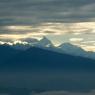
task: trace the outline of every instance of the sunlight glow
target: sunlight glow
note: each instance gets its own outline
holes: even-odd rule
[[[32,26],[6,26],[5,28],[9,30],[32,30]]]

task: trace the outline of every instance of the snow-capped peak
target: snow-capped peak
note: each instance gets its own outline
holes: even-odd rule
[[[52,42],[48,39],[49,38],[43,37],[38,43],[37,45],[43,47],[53,47],[53,46]]]
[[[75,45],[74,45],[70,43],[65,43],[61,44],[58,48],[61,50],[65,53],[66,53],[74,55],[83,55],[87,52],[85,51],[80,47]]]

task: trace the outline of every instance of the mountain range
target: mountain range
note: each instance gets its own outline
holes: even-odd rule
[[[89,52],[84,51],[84,50],[77,46],[73,45],[69,43],[65,43],[60,45],[61,46],[55,47],[52,43],[52,42],[45,37],[39,41],[34,39],[28,39],[26,40],[30,43],[28,44],[22,44],[18,43],[11,46],[7,44],[1,45],[0,46],[0,64],[1,62],[0,66],[1,70],[4,68],[10,68],[10,71],[13,68],[23,68],[23,69],[27,67],[28,68],[36,69],[37,68],[41,69],[42,68],[47,69],[54,68],[58,68],[58,67],[63,69],[67,69],[68,68],[73,70],[76,69],[86,69],[90,68],[91,69],[95,67],[93,63],[95,63],[95,57],[94,59],[95,53]]]
[[[50,40],[45,37],[44,37],[40,40],[39,40],[31,38],[21,39],[21,40],[26,42],[29,44],[25,44],[17,43],[12,45],[11,47],[18,50],[26,50],[30,48],[31,47],[37,47],[42,48],[48,50],[57,52],[61,53],[65,54],[63,53],[75,56],[79,56],[88,58],[95,59],[95,52],[90,52],[86,51],[80,47],[72,44],[70,43],[64,43],[56,47],[54,46]]]
[[[16,48],[12,46],[6,44],[2,45],[0,45],[0,92],[16,93],[18,94],[9,94],[12,95],[31,95],[29,94],[31,91],[44,90],[57,90],[61,89],[70,90],[75,90],[84,91],[90,89],[95,88],[94,79],[95,81],[95,60],[91,59],[92,58],[87,58],[80,56],[76,56],[71,53],[72,54],[66,53],[59,49],[64,47],[61,44],[59,47],[55,47],[51,45],[50,46],[50,41],[48,40],[49,44],[49,47],[37,46],[39,45],[33,46],[28,46],[27,49],[26,49],[22,47],[20,49],[16,47]],[[66,52],[68,51],[68,48],[70,52],[72,49],[70,50],[69,43],[68,43],[64,45],[69,47],[65,49]],[[76,52],[80,50],[81,52],[81,49],[79,48],[75,50],[77,51]],[[45,42],[45,45],[48,44],[48,43]],[[42,42],[44,42],[43,39]],[[46,42],[46,37],[45,40]]]
[[[90,59],[77,56],[70,55],[65,53],[61,53],[49,50],[42,48],[44,49],[37,47],[31,47],[28,49],[23,51],[15,49],[7,45],[3,45],[1,46],[0,47],[0,70],[8,70],[6,69],[11,70],[11,69],[14,70],[20,70],[24,69],[23,70],[27,69],[36,70],[48,69],[48,70],[52,69],[50,70],[56,69],[54,70],[59,69],[60,71],[60,69],[64,70],[62,69],[71,70],[94,70],[95,64],[95,60],[92,60]]]
[[[69,54],[75,56],[79,56],[88,58],[95,59],[95,52],[86,51],[80,47],[72,44],[70,43],[63,43],[65,44],[60,44],[62,45],[58,46],[60,52],[63,53]]]

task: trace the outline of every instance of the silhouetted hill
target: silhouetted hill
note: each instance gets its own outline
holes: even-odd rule
[[[2,45],[0,45],[0,63],[2,63],[10,58],[12,58],[12,56],[16,55],[16,54],[21,51],[14,49],[10,46],[6,44]]]
[[[0,52],[1,50],[5,55],[7,51],[7,55],[10,55],[10,57],[7,61],[5,58],[6,62],[4,62],[1,66],[0,64],[1,70],[5,69],[8,70],[6,69],[12,70],[10,69],[17,70],[40,70],[44,69],[51,70],[55,69],[56,70],[62,70],[60,69],[65,70],[89,70],[87,71],[92,70],[94,70],[95,68],[95,60],[93,60],[85,58],[73,56],[66,54],[62,54],[47,50],[34,47],[31,48],[25,51],[22,51],[18,53],[15,52],[17,51],[12,51],[13,49],[11,51],[11,47],[10,49],[6,48],[2,48],[2,51],[0,48]],[[12,53],[12,54],[9,53],[13,52]],[[16,53],[15,55],[13,54]]]

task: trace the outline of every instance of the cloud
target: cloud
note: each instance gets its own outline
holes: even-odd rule
[[[94,12],[95,10],[95,3],[91,3],[91,4],[84,5],[84,6],[79,9],[83,11],[90,13],[88,12]]]
[[[95,42],[95,41],[84,41],[80,43],[87,44],[94,44]]]
[[[50,91],[39,93],[35,93],[33,94],[32,92],[32,95],[95,95],[95,90],[90,91],[92,92],[74,92],[62,91]]]
[[[70,41],[73,42],[80,42],[84,40],[83,38],[71,38]]]
[[[0,35],[1,34],[5,34],[3,33],[8,34],[18,34],[31,33],[29,32],[34,33],[35,31],[35,33],[39,32],[52,33],[57,33],[55,32],[59,33],[57,32],[61,33],[59,32],[64,33],[81,33],[94,32],[95,28],[94,25],[95,27],[95,23],[93,22],[89,22],[75,23],[56,23],[50,22],[52,23],[43,23],[31,26],[27,25],[22,25],[24,26],[19,25],[15,25],[3,26],[0,27],[1,29]]]
[[[10,1],[4,0],[0,0],[0,25],[19,25],[17,24],[25,25],[29,24],[29,25],[37,23],[46,22],[76,22],[91,21],[92,17],[94,20],[95,16],[94,10],[95,8],[95,1],[93,0],[8,0]]]
[[[84,49],[84,50],[89,51],[95,52],[95,44],[90,44],[92,45],[86,44],[76,44],[79,46]]]
[[[56,23],[50,22],[52,23],[42,23],[34,25],[12,25],[0,26],[0,38],[4,38],[3,39],[7,37],[7,39],[15,39],[26,38],[30,37],[28,38],[35,37],[49,36],[53,35],[52,36],[58,35],[59,36],[63,35],[70,34],[77,36],[78,35],[89,34],[93,34],[95,29],[95,23],[93,22],[89,22],[73,23]]]

